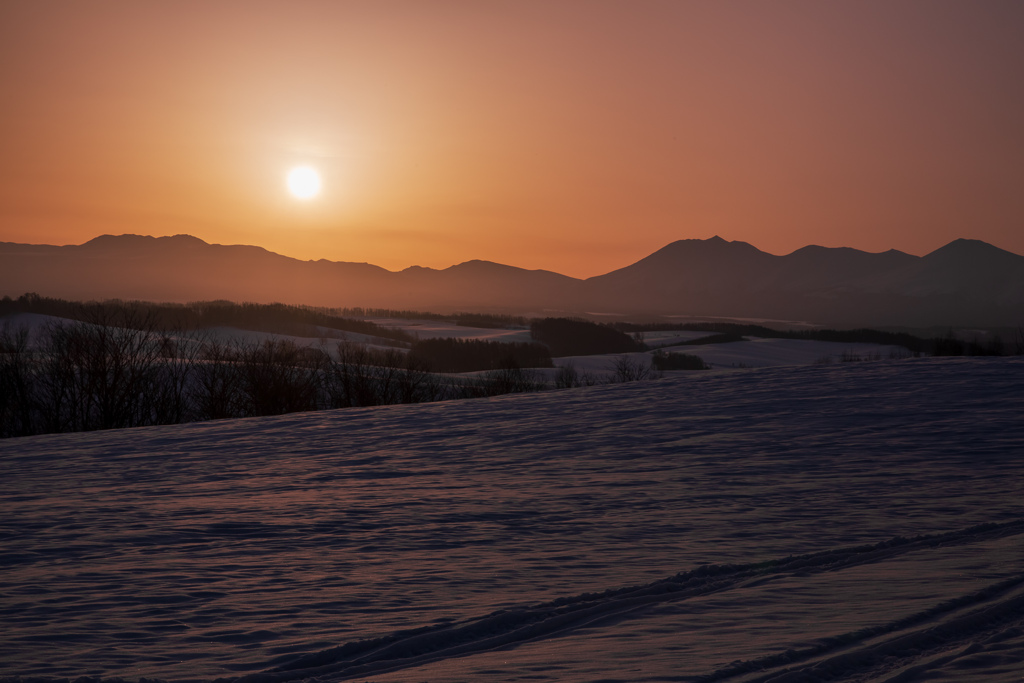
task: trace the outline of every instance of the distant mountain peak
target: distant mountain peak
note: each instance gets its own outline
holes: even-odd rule
[[[983,251],[991,252],[1004,251],[993,245],[982,240],[963,238],[958,238],[930,253],[945,252],[958,252],[963,253]]]
[[[984,241],[974,239],[958,238],[928,254],[923,258],[931,260],[954,258],[983,258],[1020,259],[1024,257],[1002,249]]]
[[[101,246],[119,243],[138,243],[154,241],[156,238],[147,235],[129,234],[114,235],[110,234],[103,234],[85,242],[80,246]]]
[[[534,275],[553,276],[560,279],[573,280],[574,278],[551,271],[540,269],[525,269],[482,259],[474,259],[445,268],[442,272],[482,275]]]
[[[206,242],[196,237],[186,234],[178,234],[171,236],[154,237],[149,235],[127,234],[114,235],[110,234],[104,234],[85,242],[80,246],[97,247],[122,246],[153,245],[158,243],[165,244],[204,246],[209,246]]]
[[[949,243],[952,245],[968,245],[966,244],[980,245],[993,246],[988,243],[981,240],[974,239],[968,238],[958,238]]]
[[[472,259],[451,266],[444,270],[460,270],[486,272],[487,271],[510,270],[520,271],[524,269],[518,267],[481,259]]]
[[[686,238],[674,241],[665,246],[686,244],[689,245],[722,245],[733,244],[734,242],[727,240],[718,235],[713,236],[705,239],[697,238]]]
[[[679,239],[623,269],[581,280],[546,270],[530,270],[476,258],[441,270],[414,266],[395,273],[373,265],[328,261],[302,261],[256,246],[209,244],[187,233],[160,237],[108,233],[77,246],[0,244],[0,295],[17,296],[25,292],[82,300],[113,298],[164,301],[226,300],[292,303],[317,306],[356,306],[402,310],[498,310],[515,313],[549,311],[685,316],[738,317],[812,321],[821,324],[1018,326],[1024,309],[1024,258],[979,240],[957,239],[923,258],[894,250],[874,254],[846,247],[808,246],[784,256],[763,252],[745,241],[730,241],[718,235],[705,239]]]
[[[197,246],[202,245],[208,245],[210,244],[197,237],[187,234],[175,234],[175,235],[156,238],[159,240],[173,241],[179,243],[183,243],[192,244]]]
[[[672,242],[654,253],[681,253],[702,250],[712,249],[716,252],[727,251],[731,253],[747,252],[752,253],[764,253],[749,243],[737,240],[733,241],[726,240],[716,235],[707,239],[685,239]]]

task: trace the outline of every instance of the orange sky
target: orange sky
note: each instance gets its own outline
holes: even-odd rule
[[[209,242],[257,244],[292,257],[371,262],[394,270],[414,264],[442,268],[474,257],[586,277],[623,266],[676,239],[720,236],[781,254],[808,244],[926,253],[958,237],[982,239],[1019,254],[1024,248],[1024,2],[923,0],[826,2],[546,1],[182,2],[0,0],[0,241],[77,244],[103,233],[192,234]],[[305,203],[289,197],[283,176],[293,164],[314,165],[323,175],[323,194]]]

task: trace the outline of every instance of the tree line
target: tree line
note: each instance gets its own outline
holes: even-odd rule
[[[669,331],[682,330],[708,332],[710,336],[672,345],[699,345],[740,341],[747,336],[766,338],[794,339],[846,343],[862,343],[897,346],[902,346],[912,353],[939,356],[985,356],[1024,355],[1024,328],[1018,329],[1011,342],[1005,342],[997,334],[983,341],[959,339],[951,329],[939,337],[924,338],[905,332],[896,332],[866,328],[846,330],[822,329],[778,330],[754,324],[707,322],[681,324],[667,323],[639,324],[635,323],[617,322],[608,326],[624,333],[630,333],[636,336],[648,331]]]
[[[577,318],[554,318],[551,317],[532,321],[530,328],[532,338],[548,347],[553,357],[614,354],[644,351],[646,347],[639,335],[632,336],[610,325],[604,325]]]
[[[78,319],[53,321],[35,330],[0,328],[0,437],[131,427],[279,414],[322,409],[436,401],[540,390],[546,386],[532,372],[510,362],[472,377],[445,375],[434,370],[426,356],[342,341],[319,347],[305,347],[281,338],[259,342],[221,341],[208,331],[165,330],[148,307],[107,304],[78,312]]]
[[[522,316],[502,314],[465,312],[440,313],[399,309],[352,307],[332,309],[336,314],[344,317],[424,320],[432,320],[454,324],[458,326],[497,329],[528,326],[528,320]]]
[[[405,347],[415,341],[415,337],[402,330],[390,328],[365,320],[338,315],[335,309],[288,305],[279,303],[265,304],[218,301],[193,302],[188,304],[114,301],[84,303],[40,296],[34,293],[26,293],[13,300],[9,295],[0,299],[0,317],[16,313],[33,313],[86,322],[127,306],[136,312],[135,318],[159,329],[206,329],[216,327],[231,327],[299,336],[323,336],[322,330],[332,331],[341,336],[348,332],[370,336],[375,343]]]
[[[410,358],[430,367],[439,372],[454,373],[517,368],[553,368],[551,353],[547,347],[539,343],[516,342],[502,342],[473,339],[443,338],[432,338],[416,342],[409,351]]]

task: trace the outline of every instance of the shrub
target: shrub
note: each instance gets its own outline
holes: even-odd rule
[[[660,375],[660,372],[650,364],[644,363],[638,359],[625,355],[621,355],[613,361],[611,367],[612,373],[609,380],[613,383],[617,383],[639,381],[654,379]]]
[[[667,353],[660,351],[653,354],[652,359],[652,366],[660,371],[677,370],[703,370],[710,369],[710,366],[705,363],[703,359],[695,355],[675,353]]]

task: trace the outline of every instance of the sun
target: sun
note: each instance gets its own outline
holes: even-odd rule
[[[320,192],[321,186],[321,181],[319,173],[311,167],[307,166],[300,166],[291,169],[287,175],[287,185],[290,193],[296,198],[305,200],[313,198]]]

